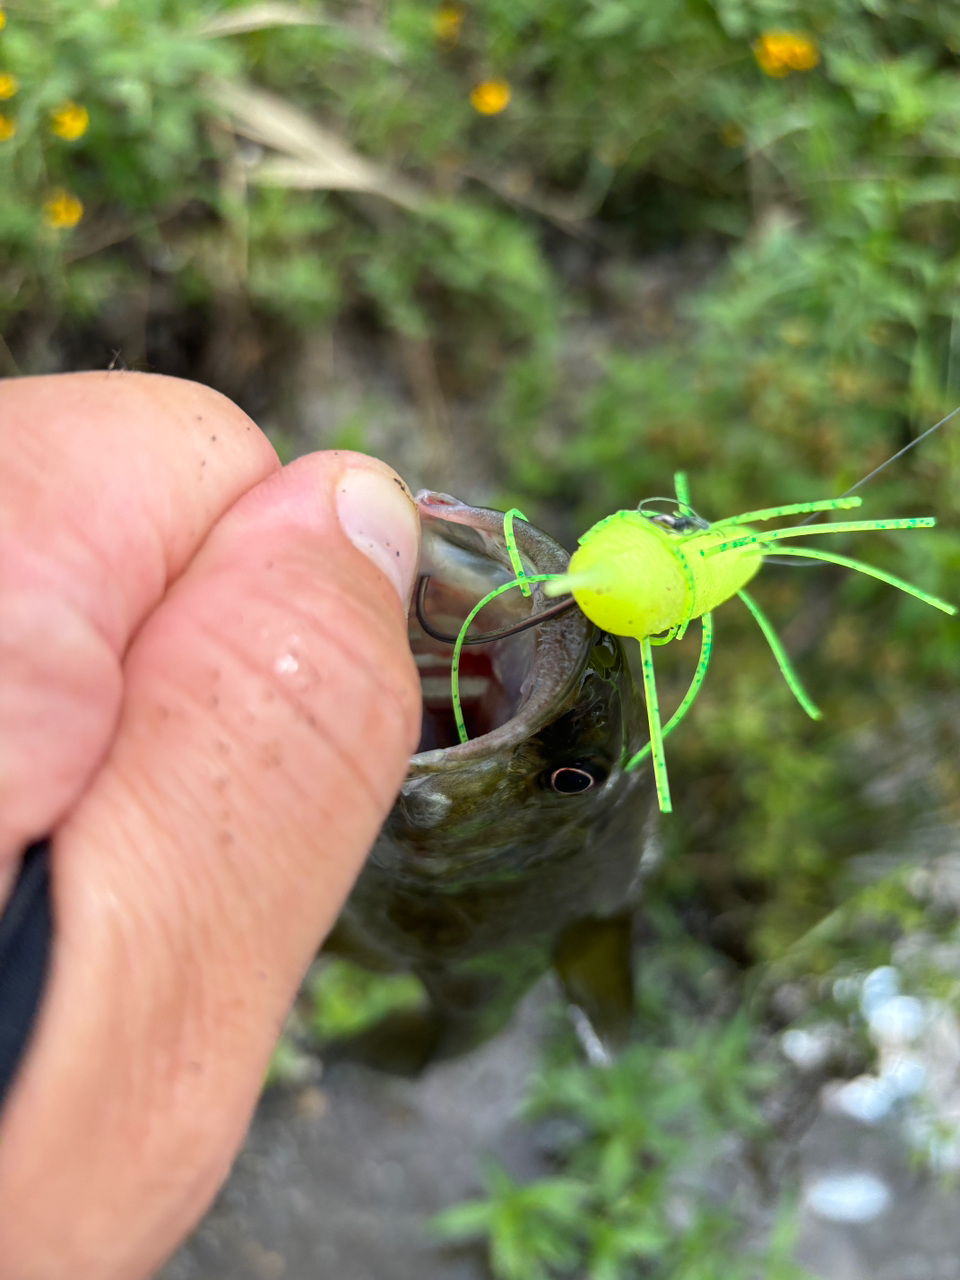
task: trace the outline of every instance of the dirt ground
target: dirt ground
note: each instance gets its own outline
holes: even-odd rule
[[[465,1058],[436,1066],[417,1081],[397,1079],[355,1065],[337,1064],[319,1083],[296,1091],[273,1091],[264,1097],[230,1180],[196,1234],[162,1273],[162,1280],[470,1280],[489,1280],[482,1253],[441,1247],[428,1236],[427,1221],[437,1211],[479,1191],[478,1157],[493,1152],[517,1174],[535,1175],[543,1169],[534,1141],[516,1118],[531,1073],[536,1069],[545,1008],[555,991],[548,978],[522,1004],[510,1030]]]
[[[433,1068],[417,1081],[399,1080],[357,1066],[337,1065],[318,1084],[291,1091],[272,1091],[264,1097],[228,1184],[191,1239],[161,1273],[157,1280],[491,1280],[482,1251],[444,1247],[429,1237],[428,1222],[433,1213],[478,1191],[481,1158],[494,1153],[517,1176],[535,1176],[545,1168],[535,1135],[517,1117],[531,1074],[536,1070],[547,1009],[558,993],[548,977],[526,998],[509,1030],[469,1056]],[[837,1113],[825,1091],[821,1102],[800,1083],[794,1105],[808,1108],[812,1121],[788,1157],[803,1195],[796,1258],[821,1280],[958,1280],[960,1276],[960,1223],[955,1185],[919,1168],[904,1137],[903,1113],[893,1110],[879,1123],[866,1124]],[[879,1184],[888,1196],[882,1205],[863,1202]],[[833,1187],[833,1206],[816,1188]],[[872,1215],[857,1222],[843,1217],[866,1212]]]

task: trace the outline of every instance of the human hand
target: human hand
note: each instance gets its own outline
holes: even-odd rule
[[[6,1280],[144,1280],[163,1260],[209,1205],[242,1139],[276,1038],[309,960],[334,919],[396,794],[420,731],[419,684],[406,640],[405,608],[419,560],[419,529],[414,503],[392,470],[372,459],[344,452],[314,454],[282,469],[268,441],[242,412],[214,391],[172,379],[114,372],[0,382],[0,876],[7,887],[24,845],[51,831],[55,929],[51,969],[33,1036],[0,1121],[0,1278]]]

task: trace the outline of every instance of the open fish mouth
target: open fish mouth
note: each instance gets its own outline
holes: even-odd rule
[[[415,607],[411,607],[409,637],[421,679],[424,707],[421,740],[411,766],[437,764],[437,752],[448,752],[454,761],[522,741],[542,725],[579,678],[595,629],[577,609],[517,634],[462,650],[460,669],[460,690],[468,741],[461,745],[454,717],[451,694],[452,646],[427,635],[419,623]],[[467,505],[446,494],[425,490],[416,495],[423,529],[422,575],[429,577],[423,597],[423,609],[435,629],[455,636],[470,609],[489,591],[516,577],[504,542],[502,513]],[[505,593],[484,608],[475,630],[487,632],[504,629],[550,606],[539,584],[532,584],[530,597],[518,590]],[[563,572],[569,559],[565,550],[533,526],[518,522],[514,531],[525,568],[530,574]]]

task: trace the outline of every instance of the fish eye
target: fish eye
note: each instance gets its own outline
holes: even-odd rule
[[[603,781],[603,774],[596,767],[576,764],[557,767],[549,776],[549,786],[555,793],[563,795],[578,795],[589,791]]]

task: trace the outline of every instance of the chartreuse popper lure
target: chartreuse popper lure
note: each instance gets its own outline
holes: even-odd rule
[[[603,631],[639,640],[650,742],[623,765],[629,772],[651,755],[660,810],[672,811],[663,742],[688,712],[706,676],[713,640],[713,610],[737,595],[756,619],[793,694],[809,717],[821,718],[766,617],[744,589],[770,554],[835,564],[869,575],[953,616],[955,606],[873,566],[836,553],[782,546],[785,541],[815,535],[934,527],[935,519],[926,517],[798,524],[761,532],[752,526],[781,518],[856,508],[863,500],[854,496],[761,509],[709,523],[693,510],[684,473],[677,473],[671,511],[650,510],[652,498],[633,510],[621,510],[595,524],[581,538],[565,574],[526,575],[513,532],[514,517],[525,519],[515,508],[505,515],[505,540],[516,578],[490,592],[469,613],[456,640],[452,665],[452,699],[461,743],[468,741],[459,694],[459,656],[465,643],[482,643],[535,623],[559,611],[556,606],[496,635],[467,638],[468,629],[479,612],[496,597],[516,587],[529,596],[531,583],[543,582],[546,596],[572,595],[574,603]],[[701,621],[702,639],[699,662],[688,691],[670,720],[661,725],[653,661],[652,648],[682,637],[694,619]]]

